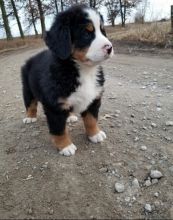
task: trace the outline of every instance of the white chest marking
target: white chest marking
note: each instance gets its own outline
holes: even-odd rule
[[[79,82],[80,84],[76,91],[67,98],[68,102],[73,108],[74,112],[79,113],[80,113],[86,110],[87,108],[92,102],[101,92],[103,88],[102,87],[98,85],[97,78],[97,68],[99,67],[81,67],[80,69],[80,73]]]

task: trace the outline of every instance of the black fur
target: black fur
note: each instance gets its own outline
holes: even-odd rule
[[[78,80],[79,74],[79,70],[77,65],[71,54],[72,52],[72,47],[82,49],[89,46],[95,37],[95,34],[86,32],[85,26],[90,21],[86,18],[86,14],[82,9],[87,6],[76,6],[58,15],[55,20],[50,30],[46,33],[45,39],[47,46],[50,48],[40,53],[28,60],[22,68],[23,97],[26,109],[30,106],[33,100],[41,101],[46,115],[50,133],[55,135],[59,135],[63,134],[65,128],[66,120],[73,108],[63,110],[61,104],[57,102],[59,98],[66,98],[76,91],[77,88],[80,84]],[[82,115],[83,117],[87,111],[91,112],[97,119],[100,105],[100,100],[95,100]],[[104,83],[104,75],[101,67],[98,73],[98,84],[102,87]]]

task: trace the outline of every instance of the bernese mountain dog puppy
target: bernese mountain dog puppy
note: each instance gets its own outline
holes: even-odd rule
[[[23,119],[24,124],[37,121],[37,105],[38,101],[42,103],[44,111],[46,116],[49,129],[54,145],[58,148],[61,155],[69,156],[74,155],[77,148],[72,142],[68,133],[66,123],[67,121],[74,121],[78,118],[71,113],[80,113],[82,117],[87,135],[90,141],[94,143],[101,142],[106,138],[106,134],[98,127],[97,123],[104,83],[104,74],[100,63],[113,55],[113,50],[112,45],[106,36],[102,16],[94,10],[84,5],[74,6],[63,12],[59,13],[55,19],[53,24],[45,36],[45,41],[48,49],[30,58],[22,68],[23,97],[26,110],[27,117]]]

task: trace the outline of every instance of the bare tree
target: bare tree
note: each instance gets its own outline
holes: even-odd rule
[[[103,1],[104,0],[89,0],[89,3],[88,3],[90,7],[94,8],[98,8],[102,5]]]
[[[24,38],[24,34],[20,20],[18,13],[18,9],[17,8],[14,0],[10,0],[10,1],[14,15],[17,21],[18,26],[21,38]]]
[[[108,13],[108,18],[109,24],[110,22],[112,26],[115,26],[115,19],[118,15],[120,11],[119,2],[119,0],[106,0],[105,5],[107,9]]]
[[[12,38],[11,30],[9,24],[8,18],[5,6],[4,0],[0,0],[0,6],[2,14],[3,24],[6,34],[7,40],[11,40]]]
[[[139,2],[140,4],[141,0],[119,0],[120,8],[120,12],[122,24],[122,27],[125,27],[127,16],[128,15],[131,13],[131,9],[136,7]]]
[[[135,22],[140,23],[142,23],[142,25],[145,21],[145,17],[147,9],[149,5],[149,1],[147,0],[142,0],[139,5],[138,4],[137,11],[135,17]]]
[[[44,15],[43,6],[41,0],[36,0],[38,7],[40,18],[41,25],[42,31],[42,36],[43,36],[46,30],[45,25],[45,19]]]

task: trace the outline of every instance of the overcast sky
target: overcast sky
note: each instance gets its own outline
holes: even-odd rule
[[[149,6],[147,10],[146,17],[146,19],[147,21],[158,20],[162,18],[170,18],[170,6],[173,5],[173,0],[149,0]],[[12,32],[13,36],[19,36],[19,33],[17,25],[15,20],[9,22],[12,28]],[[46,17],[46,27],[48,30],[52,22],[52,17]],[[106,8],[104,7],[103,6],[100,10],[106,20],[107,19],[106,12]],[[127,21],[128,22],[133,22],[135,12],[133,12],[133,16],[129,17]],[[3,30],[1,28],[0,33],[0,38],[5,37],[5,34]],[[39,32],[41,31],[40,24],[38,21],[37,28]],[[28,32],[24,34],[34,34],[33,29],[32,29]],[[120,19],[119,17],[116,21],[116,23],[120,23]],[[23,24],[24,27],[27,27],[25,26],[27,25]],[[21,17],[23,17],[22,15]]]

